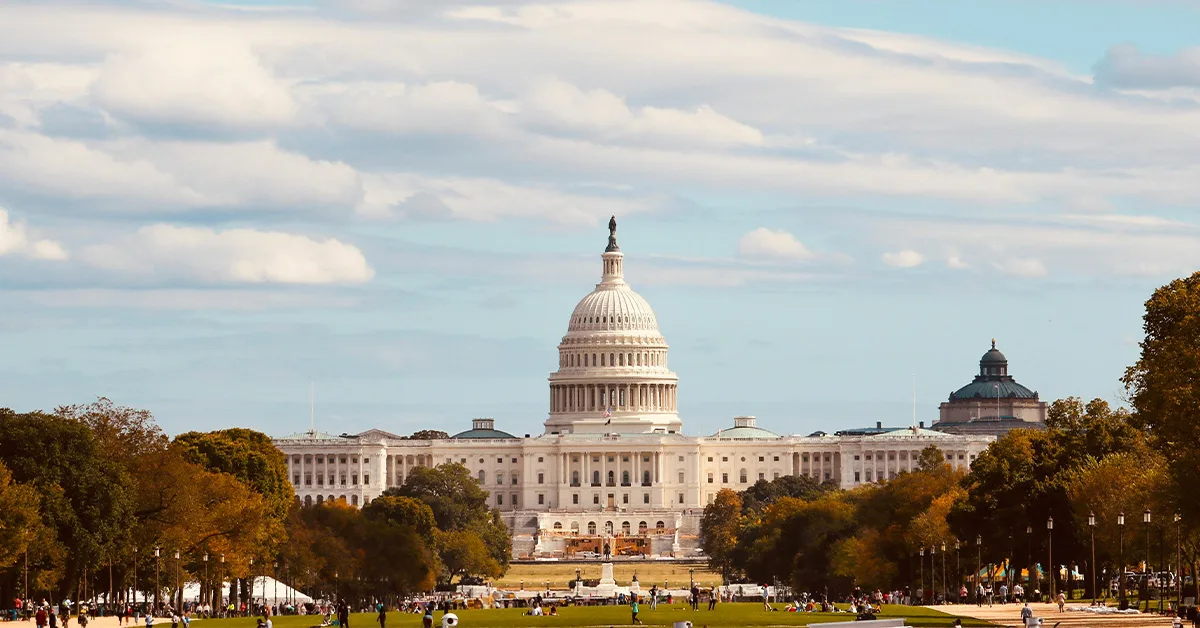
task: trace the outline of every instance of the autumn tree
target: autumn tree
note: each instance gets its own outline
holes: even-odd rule
[[[8,469],[0,461],[0,504],[4,504],[0,511],[0,569],[10,566],[21,555],[25,552],[33,538],[38,534],[41,524],[39,513],[39,502],[36,490],[31,486],[14,482]]]
[[[736,567],[735,554],[739,534],[742,528],[742,515],[743,505],[742,496],[730,489],[726,488],[720,490],[712,501],[704,509],[700,525],[701,546],[707,556],[709,568],[721,573],[724,581],[728,582]]]
[[[808,500],[815,499],[826,493],[836,489],[836,483],[822,483],[807,475],[787,475],[770,480],[761,479],[741,493],[744,512],[748,513],[761,510],[783,497],[790,497]]]
[[[1192,528],[1200,519],[1200,502],[1186,498],[1200,472],[1200,450],[1195,444],[1200,441],[1200,389],[1200,271],[1188,277],[1175,280],[1156,290],[1146,303],[1143,321],[1144,339],[1140,342],[1141,353],[1137,362],[1126,370],[1123,378],[1138,424],[1146,429],[1157,450],[1165,457],[1174,495],[1178,495],[1175,506]]]
[[[369,502],[362,510],[365,516],[400,525],[410,526],[427,540],[431,542],[437,528],[432,509],[425,503],[417,498],[391,495],[383,495]]]
[[[438,531],[436,541],[441,559],[448,575],[447,582],[452,584],[454,576],[464,577],[471,576],[486,578],[494,578],[503,575],[504,570],[479,535],[466,530],[458,531]]]
[[[287,474],[286,457],[274,444],[270,437],[260,432],[243,428],[233,428],[209,432],[187,432],[179,435],[173,440],[185,458],[210,470],[232,475],[262,495],[271,510],[280,522],[284,519],[295,493]]]

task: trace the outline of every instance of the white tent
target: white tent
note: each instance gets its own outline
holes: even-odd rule
[[[313,598],[269,576],[259,576],[254,578],[251,593],[251,598],[257,601],[265,601],[269,604],[275,604],[293,601],[298,604],[314,602]],[[184,600],[189,601],[199,600],[201,590],[198,582],[185,583],[184,590]],[[230,598],[230,582],[225,582],[222,586],[221,598],[227,602]]]

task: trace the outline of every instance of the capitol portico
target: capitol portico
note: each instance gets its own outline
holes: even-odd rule
[[[874,428],[786,437],[758,426],[755,417],[736,417],[732,426],[709,436],[686,436],[677,409],[678,378],[668,367],[668,346],[651,306],[624,279],[623,255],[617,243],[615,219],[602,258],[601,282],[576,305],[559,346],[558,369],[549,376],[549,415],[542,434],[518,437],[497,429],[492,418],[474,419],[471,429],[443,439],[413,440],[380,430],[336,437],[311,430],[274,441],[287,456],[292,482],[303,505],[344,498],[351,505],[363,505],[391,486],[400,486],[412,468],[459,462],[490,492],[491,505],[501,512],[513,536],[513,558],[565,557],[610,546],[613,554],[682,557],[696,555],[702,508],[724,487],[742,491],[757,481],[799,474],[847,488],[887,480],[916,467],[922,449],[935,444],[955,467],[966,468],[995,436],[947,433],[914,426],[888,428],[877,422]]]

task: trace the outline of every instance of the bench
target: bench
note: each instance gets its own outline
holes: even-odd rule
[[[814,623],[808,624],[809,628],[846,628],[852,626],[856,628],[905,628],[905,618],[889,618],[883,619],[857,621]]]

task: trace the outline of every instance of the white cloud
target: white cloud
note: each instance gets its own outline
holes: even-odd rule
[[[10,255],[39,260],[46,260],[59,261],[68,259],[68,255],[63,245],[54,240],[37,238],[24,223],[12,221],[6,209],[0,208],[0,257]]]
[[[134,277],[159,278],[178,277],[209,283],[251,283],[313,284],[360,283],[370,280],[375,274],[358,247],[333,239],[318,240],[295,234],[247,229],[214,230],[196,227],[181,227],[164,224],[141,227],[136,233],[111,243],[90,245],[81,250],[80,258],[86,264],[104,270]]]
[[[814,258],[814,254],[808,249],[792,234],[783,230],[772,230],[764,227],[760,227],[743,235],[738,242],[739,253],[748,257],[768,258],[788,260],[806,260]]]
[[[1039,278],[1048,276],[1047,269],[1042,261],[1034,258],[1024,258],[1022,259],[1010,259],[994,262],[994,267],[1006,274],[1021,277]]]
[[[906,249],[896,252],[886,252],[881,257],[882,261],[889,266],[899,268],[911,268],[919,266],[925,262],[925,257],[920,253],[911,249]]]
[[[249,129],[291,123],[298,112],[287,86],[269,71],[247,45],[228,32],[200,29],[147,34],[136,49],[116,51],[108,56],[92,89],[92,94],[98,104],[116,115],[150,123],[196,125]]]
[[[1186,48],[1172,55],[1157,55],[1144,52],[1132,44],[1119,44],[1109,48],[1106,54],[1095,66],[1096,81],[1103,85],[1123,89],[1167,90],[1178,87],[1200,88],[1200,47]]]

